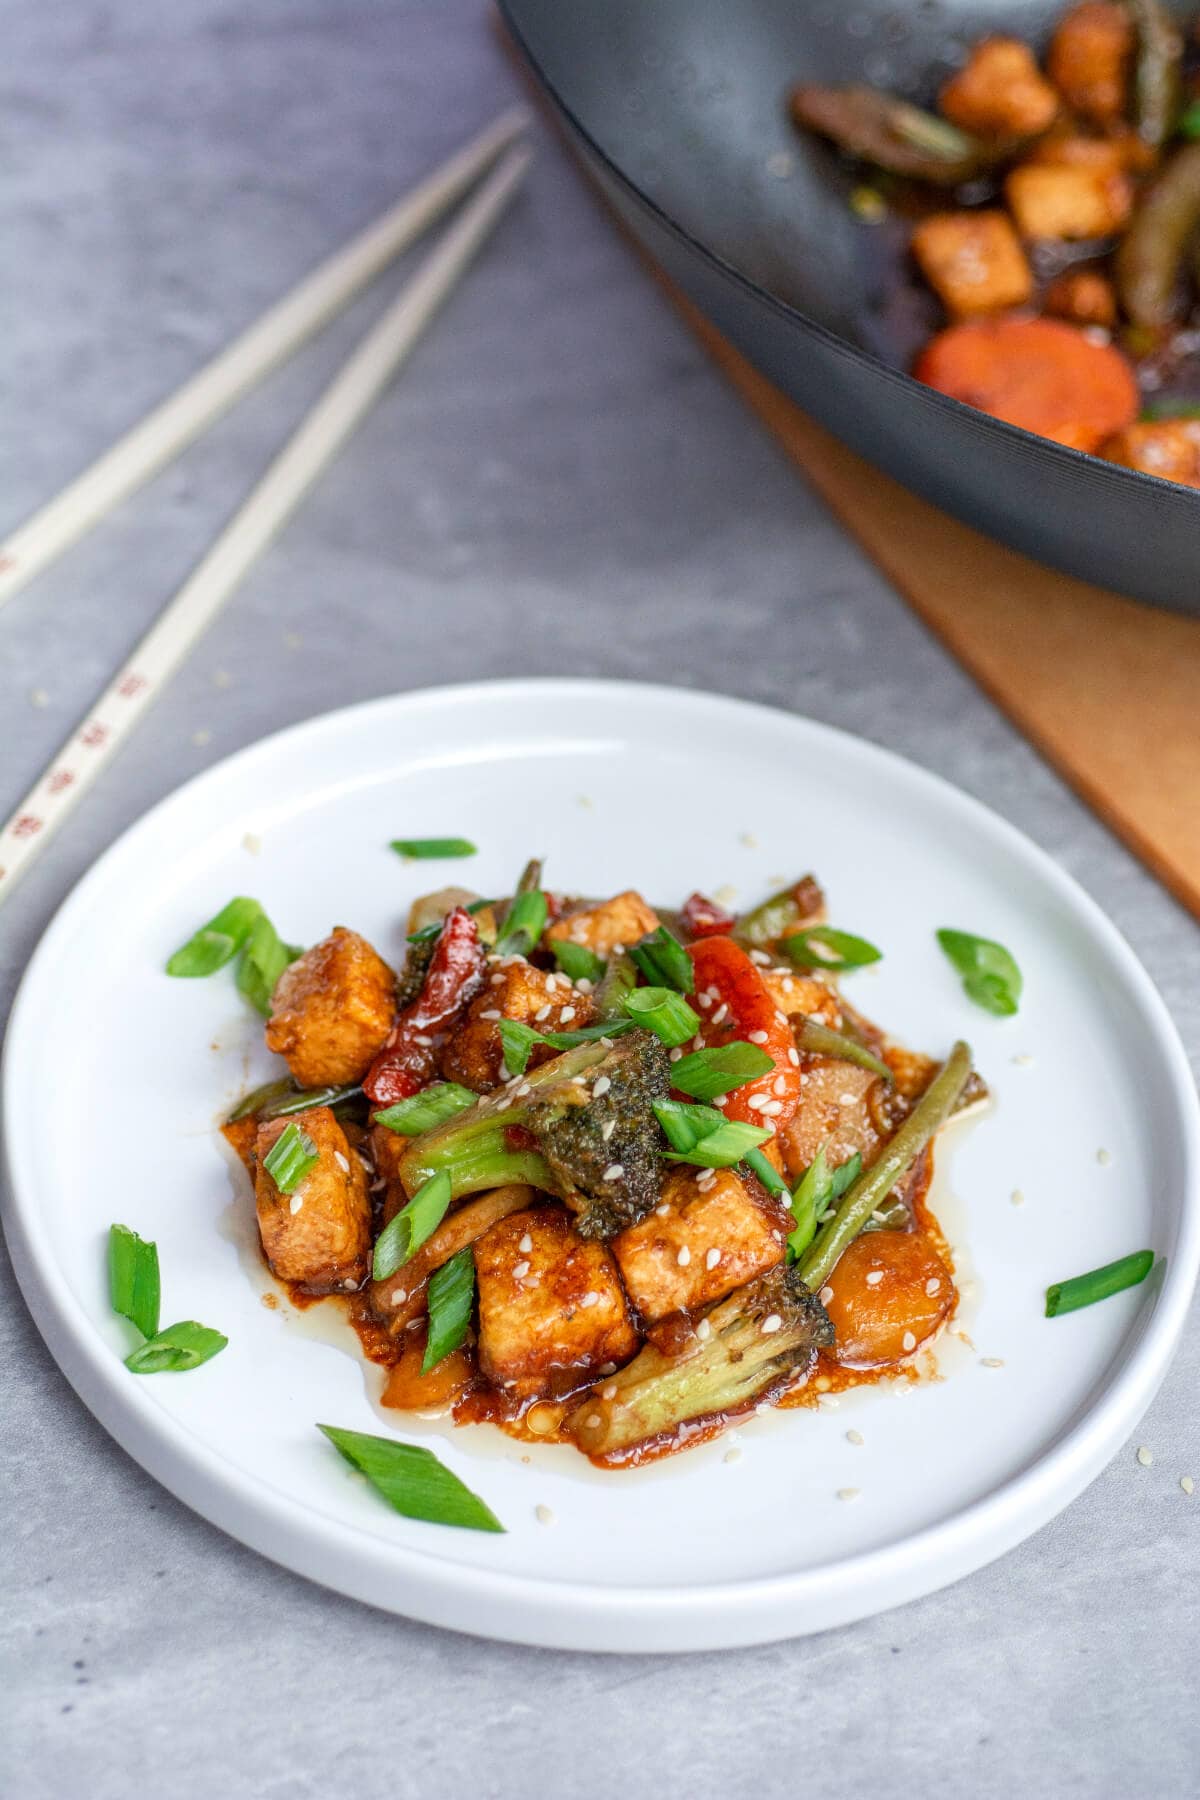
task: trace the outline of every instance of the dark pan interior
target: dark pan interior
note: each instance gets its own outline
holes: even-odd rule
[[[829,146],[799,137],[789,122],[784,101],[793,82],[865,80],[927,103],[972,42],[994,30],[1043,46],[1068,0],[922,1],[914,5],[851,0],[504,0],[504,11],[535,71],[559,104],[611,200],[652,252],[745,353],[841,437],[917,491],[1044,561],[1163,604],[1200,611],[1200,587],[1194,575],[1200,543],[1200,496],[1047,443],[963,408],[898,375],[940,316],[930,296],[904,274],[904,225],[864,226],[847,205],[856,176]],[[1171,9],[1188,21],[1200,10],[1197,0]]]

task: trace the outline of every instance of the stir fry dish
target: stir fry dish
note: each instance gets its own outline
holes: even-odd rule
[[[281,943],[252,902],[234,902],[168,965],[175,974],[206,974],[244,945],[238,983],[266,1014],[266,1042],[289,1073],[243,1100],[223,1129],[250,1178],[263,1258],[298,1306],[331,1299],[346,1309],[367,1357],[387,1369],[382,1403],[401,1412],[450,1413],[456,1423],[490,1421],[519,1438],[572,1444],[599,1466],[633,1465],[702,1443],[759,1408],[815,1403],[823,1392],[888,1376],[909,1379],[958,1304],[951,1257],[928,1203],[935,1142],[946,1122],[987,1097],[963,1042],[941,1062],[899,1047],[842,998],[841,976],[879,958],[871,944],[827,923],[823,892],[809,876],[738,917],[696,892],[675,912],[628,890],[598,901],[548,892],[536,861],[505,900],[445,888],[412,907],[404,965],[397,974],[362,936],[341,926],[305,953]],[[957,962],[991,1011],[1013,1010],[1020,974],[1002,948],[958,933]]]
[[[1186,39],[1157,0],[1082,0],[1061,17],[1040,62],[1032,46],[1013,36],[981,39],[936,96],[936,113],[867,86],[797,86],[789,99],[795,125],[832,141],[869,171],[852,198],[865,221],[904,221],[904,255],[939,301],[945,322],[920,349],[911,371],[919,380],[993,416],[1079,450],[1195,488],[1200,478],[1200,35]]]

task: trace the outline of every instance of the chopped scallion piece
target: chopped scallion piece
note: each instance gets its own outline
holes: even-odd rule
[[[386,1280],[415,1254],[442,1222],[452,1199],[452,1186],[449,1174],[440,1170],[423,1184],[404,1208],[394,1216],[377,1239],[373,1254],[372,1275],[374,1280]]]
[[[828,1145],[822,1145],[792,1194],[791,1209],[796,1225],[788,1240],[790,1260],[797,1260],[809,1246],[821,1216],[830,1205],[840,1198],[859,1176],[862,1165],[861,1153],[856,1151],[847,1160],[833,1168],[829,1166],[826,1153]]]
[[[497,1023],[502,1048],[504,1068],[511,1077],[525,1073],[532,1049],[543,1041],[542,1034],[535,1029],[519,1021],[503,1018]]]
[[[747,1152],[743,1160],[747,1169],[755,1175],[765,1189],[771,1194],[790,1197],[787,1185],[783,1178],[769,1161],[761,1149],[755,1148]]]
[[[193,1321],[183,1321],[162,1330],[125,1357],[126,1367],[136,1374],[149,1374],[161,1372],[181,1372],[195,1368],[214,1357],[227,1345],[228,1339],[222,1333]]]
[[[729,1092],[769,1073],[775,1066],[774,1059],[758,1046],[748,1042],[736,1041],[728,1044],[695,1052],[680,1059],[671,1071],[672,1086],[700,1100],[709,1100],[720,1094]]]
[[[605,962],[585,945],[575,943],[568,939],[552,939],[550,946],[559,969],[573,982],[585,979],[595,984],[602,978],[605,970]]]
[[[344,1459],[364,1475],[385,1501],[404,1516],[438,1524],[502,1533],[505,1529],[487,1505],[446,1468],[429,1449],[374,1435],[323,1425],[318,1426]]]
[[[699,1031],[701,1020],[679,993],[664,987],[633,988],[626,996],[624,1004],[627,1015],[639,1025],[652,1031],[669,1048],[681,1046]]]
[[[373,1115],[373,1122],[406,1137],[419,1136],[475,1105],[480,1096],[466,1088],[450,1081],[436,1084]]]
[[[475,1274],[473,1250],[468,1245],[437,1270],[430,1279],[428,1291],[428,1325],[426,1346],[422,1362],[422,1373],[426,1373],[462,1344],[466,1335],[474,1302]]]
[[[113,1310],[131,1322],[145,1338],[153,1338],[159,1329],[160,1291],[160,1275],[156,1244],[141,1238],[136,1232],[121,1224],[113,1224],[109,1231],[108,1260],[110,1299]]]
[[[693,992],[695,987],[693,965],[685,949],[666,926],[661,925],[629,949],[629,954],[649,984],[669,988],[685,994]]]
[[[942,928],[936,934],[939,945],[962,978],[964,991],[971,1000],[997,1016],[1012,1016],[1017,1012],[1023,985],[1022,975],[1011,953],[998,942],[953,929]]]
[[[727,1122],[722,1113],[711,1107],[670,1100],[654,1101],[653,1109],[673,1149],[677,1151],[687,1151]]]
[[[548,906],[545,894],[541,890],[516,895],[493,949],[496,955],[527,955],[538,945],[546,926],[548,915]]]
[[[1141,1283],[1149,1273],[1154,1263],[1154,1252],[1148,1249],[1130,1255],[1076,1277],[1051,1285],[1046,1291],[1045,1316],[1049,1318],[1088,1306]]]
[[[476,846],[470,841],[461,837],[401,839],[391,841],[390,848],[405,859],[414,860],[449,859],[469,857],[477,853]]]
[[[284,969],[302,953],[301,948],[283,943],[268,916],[260,912],[247,937],[239,964],[236,980],[237,989],[264,1016],[270,1016],[271,1001],[275,986]]]
[[[202,978],[210,975],[229,962],[246,941],[255,923],[262,915],[262,908],[256,900],[239,896],[231,901],[172,955],[166,966],[166,974],[178,978]]]
[[[720,1168],[733,1166],[772,1135],[767,1129],[728,1120],[716,1109],[667,1100],[653,1102],[653,1109],[673,1149],[667,1153],[667,1160],[689,1163],[701,1167]]]
[[[823,969],[832,973],[869,965],[882,959],[882,952],[864,938],[824,925],[817,925],[785,938],[781,945],[782,952],[795,964],[802,967]]]
[[[597,1024],[563,1032],[557,1031],[541,1033],[542,1041],[560,1050],[567,1050],[581,1044],[606,1039],[614,1039],[635,1028],[635,1022],[631,1017],[607,1023]]]
[[[303,1129],[294,1122],[285,1127],[263,1159],[263,1166],[281,1193],[292,1194],[319,1160],[317,1146]]]

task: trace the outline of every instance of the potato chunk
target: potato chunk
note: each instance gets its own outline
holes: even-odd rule
[[[1025,255],[1008,216],[997,210],[935,213],[917,225],[912,234],[912,251],[922,273],[951,314],[961,317],[986,314],[1021,305],[1029,299],[1033,290],[1033,277]]]
[[[985,137],[1026,137],[1047,130],[1059,110],[1059,96],[1042,75],[1028,45],[1014,38],[989,37],[975,45],[966,64],[942,87],[938,104],[943,115],[963,130]]]
[[[1121,119],[1127,109],[1129,76],[1136,31],[1130,9],[1116,0],[1084,0],[1063,17],[1051,41],[1047,57],[1047,74],[1073,111],[1102,125]]]
[[[1107,441],[1101,453],[1106,459],[1139,471],[1195,488],[1200,488],[1200,420],[1165,419],[1133,424]]]
[[[285,969],[276,986],[266,1033],[267,1048],[285,1057],[294,1079],[304,1088],[352,1083],[361,1079],[389,1034],[395,1011],[395,974],[362,936],[337,926],[332,934]]]
[[[648,1217],[611,1240],[629,1298],[648,1325],[679,1311],[696,1312],[780,1263],[785,1256],[784,1235],[779,1216],[756,1203],[733,1170],[716,1170],[707,1175],[677,1167],[665,1179],[660,1204]]]
[[[317,1106],[287,1119],[268,1120],[259,1125],[256,1143],[256,1207],[263,1252],[273,1273],[281,1280],[295,1282],[311,1293],[324,1293],[343,1286],[357,1286],[365,1274],[370,1243],[371,1210],[366,1172],[330,1108]],[[281,1193],[262,1161],[282,1131],[292,1122],[308,1135],[318,1152],[318,1161],[291,1195]]]
[[[576,1030],[591,1022],[594,1005],[588,996],[578,991],[564,975],[544,972],[519,958],[493,969],[483,991],[471,1002],[461,1027],[455,1032],[443,1055],[442,1070],[446,1078],[483,1093],[504,1079],[503,1054],[499,1030],[499,1018],[518,1020],[545,1031]],[[549,1046],[536,1046],[529,1059],[532,1068],[560,1053]]]
[[[1109,174],[1082,166],[1027,164],[1010,172],[1005,183],[1005,193],[1022,238],[1077,240],[1104,237],[1119,229],[1128,218],[1132,202],[1132,189],[1126,176]]]
[[[825,1306],[836,1335],[836,1356],[840,1363],[856,1367],[901,1362],[938,1330],[954,1305],[956,1294],[951,1271],[929,1238],[919,1233],[884,1230],[862,1234],[847,1248],[829,1278]]]
[[[633,945],[659,925],[659,917],[636,890],[627,890],[606,901],[568,915],[551,926],[547,935],[549,939],[564,939],[584,945],[602,958],[608,957],[615,947]]]
[[[566,1213],[554,1207],[514,1213],[491,1227],[474,1245],[479,1297],[479,1361],[485,1377],[505,1393],[522,1400],[559,1395],[585,1383],[605,1364],[619,1364],[633,1355],[639,1344],[612,1256],[603,1244],[580,1237]]]

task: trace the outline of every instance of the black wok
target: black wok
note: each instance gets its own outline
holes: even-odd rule
[[[846,202],[854,177],[826,146],[801,140],[788,122],[784,99],[793,82],[867,80],[927,103],[963,46],[996,29],[1043,44],[1067,0],[944,0],[501,0],[502,9],[533,70],[553,99],[614,208],[657,260],[739,349],[818,420],[858,452],[920,495],[1038,560],[1092,581],[1180,610],[1200,612],[1200,494],[1056,445],[930,391],[905,374],[914,348],[932,324],[917,293],[896,278],[901,244],[884,229],[859,223]],[[1189,19],[1197,2],[1172,8]]]

